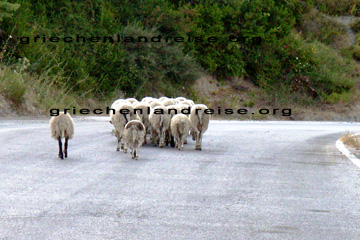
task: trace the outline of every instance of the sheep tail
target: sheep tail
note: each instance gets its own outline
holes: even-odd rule
[[[183,134],[185,131],[185,127],[186,125],[184,121],[181,121],[179,128],[179,133],[178,131],[179,136]]]
[[[133,142],[132,140],[133,144],[136,140],[137,138],[137,131],[135,129],[137,128],[133,127],[132,132],[132,136]]]

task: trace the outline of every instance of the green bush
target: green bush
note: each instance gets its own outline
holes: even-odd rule
[[[4,95],[7,99],[11,101],[15,106],[17,106],[23,103],[24,99],[24,95],[26,91],[26,84],[25,84],[21,74],[14,71],[9,68],[3,68],[3,66],[0,72],[0,94]]]

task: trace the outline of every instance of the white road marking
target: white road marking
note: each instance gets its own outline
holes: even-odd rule
[[[336,141],[336,146],[340,151],[343,154],[350,160],[358,167],[360,168],[360,159],[359,159],[353,154],[349,151],[340,139]]]

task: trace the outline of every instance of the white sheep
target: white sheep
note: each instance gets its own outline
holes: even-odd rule
[[[117,100],[113,102],[110,108],[115,110],[117,106],[117,105],[122,104],[131,104],[130,102],[124,99],[117,99]],[[112,119],[113,112],[111,109],[109,116],[110,114],[110,122],[112,125],[111,117]]]
[[[142,110],[140,114],[140,111],[136,111],[139,113],[137,113],[140,118],[141,122],[144,124],[146,132],[149,130],[150,130],[151,124],[150,126],[149,115],[149,109],[151,109],[150,104],[149,104],[145,102],[139,102],[135,105],[134,109],[140,109]],[[144,140],[144,144],[146,144],[146,135],[145,133]]]
[[[186,100],[181,102],[181,104],[185,104],[191,107],[195,105],[194,104],[192,100],[187,100],[189,99]]]
[[[62,159],[67,158],[68,140],[72,138],[74,133],[74,123],[69,113],[64,114],[63,112],[60,112],[58,116],[53,116],[50,120],[50,124],[51,136],[57,140],[58,140],[59,146],[59,152],[58,157]],[[64,152],[63,154],[62,148],[62,144],[61,139],[65,138],[64,148]]]
[[[161,101],[157,100],[155,100],[150,103],[150,107],[153,109],[158,106],[164,106]]]
[[[115,128],[115,135],[118,141],[118,145],[117,146],[116,151],[123,150],[126,154],[127,150],[127,149],[125,145],[122,141],[123,136],[124,132],[124,128],[126,124],[127,123],[132,120],[137,120],[141,119],[136,115],[138,114],[134,114],[134,108],[129,104],[123,103],[125,104],[119,104],[117,105],[115,110],[115,114],[112,115],[111,120]],[[121,109],[123,113],[120,113]]]
[[[131,103],[131,104],[135,102],[138,102],[138,100],[134,98],[128,98],[125,100]]]
[[[189,102],[191,106],[194,106],[195,105],[194,101],[190,99],[186,99],[185,101]]]
[[[196,104],[192,107],[190,115],[190,123],[192,131],[194,131],[196,143],[195,150],[201,150],[202,148],[202,139],[203,135],[206,131],[208,128],[209,123],[210,119],[210,115],[203,112],[207,109],[208,109],[206,105],[202,104]]]
[[[140,123],[142,122],[138,120],[131,120],[125,125],[124,132],[124,136],[125,144],[130,148],[130,152],[132,156],[132,159],[138,159],[139,152],[139,148],[140,148],[144,141],[144,136],[146,136],[146,130],[144,124]]]
[[[182,113],[188,116],[190,115],[191,110],[191,106],[190,106],[187,104],[180,103],[175,105],[180,109],[180,113]]]
[[[178,103],[174,100],[172,99],[171,99],[166,99],[162,101],[162,104],[165,106],[174,105]]]
[[[181,114],[177,114],[171,119],[171,123],[170,125],[171,129],[171,133],[174,138],[177,145],[178,149],[182,151],[183,149],[186,138],[189,136],[190,122],[189,118],[185,115],[180,113]]]
[[[181,113],[181,110],[178,105],[170,105],[166,107],[170,116],[170,120],[177,114]],[[165,141],[166,146],[168,146],[169,142],[171,147],[175,147],[175,144],[174,137],[171,133],[171,129],[170,128],[166,130]]]
[[[149,104],[153,101],[158,100],[156,98],[150,97],[144,97],[141,101],[141,102],[145,102]]]
[[[184,97],[177,97],[176,99],[180,102],[182,102],[186,100],[186,98]]]
[[[165,136],[166,130],[168,130],[170,126],[170,115],[169,115],[166,107],[164,106],[156,106],[151,112],[149,118],[151,125],[151,138],[153,142],[154,142],[156,146],[158,141],[159,141],[159,146],[161,149],[164,145]]]
[[[164,96],[162,97],[161,97],[157,100],[162,101],[168,99],[168,97]]]

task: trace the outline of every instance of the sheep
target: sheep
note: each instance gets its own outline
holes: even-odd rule
[[[170,116],[167,111],[167,108],[164,106],[156,106],[151,112],[149,118],[151,125],[151,137],[156,146],[157,145],[157,141],[159,141],[159,146],[161,149],[164,145],[164,141],[165,135],[166,130],[169,129],[170,125]]]
[[[110,108],[112,109],[116,109],[116,106],[120,104],[126,104],[124,103],[129,104],[130,104],[130,102],[124,99],[119,99],[115,101],[114,101],[111,106]],[[110,111],[110,121],[109,121],[112,125],[111,117],[112,119],[113,111]]]
[[[113,124],[115,128],[115,135],[118,141],[118,145],[117,146],[116,151],[122,150],[126,153],[127,152],[127,148],[126,147],[122,141],[124,130],[125,124],[132,120],[140,120],[140,118],[136,115],[138,114],[134,114],[134,110],[132,106],[129,104],[123,103],[125,104],[119,104],[117,105],[115,110],[115,114],[112,115],[111,121]],[[120,113],[121,110],[126,111],[124,110],[128,110],[128,113]]]
[[[152,101],[157,100],[152,97],[145,97],[143,98],[142,98],[141,102],[146,102],[150,104]]]
[[[178,105],[170,105],[166,107],[168,112],[170,115],[170,120],[177,114],[181,113],[181,110]],[[171,131],[169,127],[166,131],[165,140],[166,145],[167,147],[170,141],[170,147],[175,147],[175,143],[173,135],[172,136]]]
[[[137,109],[141,109],[142,111],[142,113],[138,113],[138,114],[140,118],[142,123],[144,124],[146,132],[150,129],[151,125],[150,125],[148,109],[150,108],[150,104],[149,104],[145,102],[138,102],[135,106],[134,108]],[[144,144],[146,144],[146,133],[144,136]]]
[[[191,106],[194,106],[195,105],[194,101],[190,99],[186,99],[185,101],[190,103]]]
[[[128,98],[125,100],[131,103],[131,104],[135,102],[138,102],[138,100],[134,98]]]
[[[162,102],[164,100],[168,99],[168,97],[164,96],[162,98],[161,96],[158,100]]]
[[[61,159],[67,158],[68,142],[68,140],[72,138],[74,133],[74,123],[69,113],[64,114],[64,112],[60,112],[58,116],[53,116],[50,120],[50,125],[51,135],[54,139],[58,140],[59,146],[59,150],[58,157]],[[64,149],[64,154],[62,150],[62,145],[61,138],[65,138]]]
[[[179,113],[181,114],[176,114],[171,120],[170,129],[171,127],[171,133],[174,138],[177,145],[178,149],[182,151],[183,149],[186,138],[189,136],[190,122],[189,118],[184,114]]]
[[[167,99],[163,101],[162,102],[162,103],[164,106],[175,105],[176,103],[177,102],[172,99]]]
[[[184,100],[186,101],[182,101],[181,104],[185,104],[191,107],[194,106],[193,101],[191,100]]]
[[[130,148],[130,152],[132,157],[132,159],[138,159],[139,152],[139,148],[140,148],[144,141],[144,136],[146,136],[146,129],[144,125],[141,121],[137,120],[131,120],[125,125],[124,132],[124,136],[125,144]]]
[[[191,112],[191,108],[190,106],[186,104],[181,103],[176,105],[180,110],[180,113],[182,113],[188,116],[189,116],[190,112]]]
[[[186,98],[184,97],[177,97],[176,99],[180,102],[182,102],[186,100]]]
[[[157,100],[154,100],[156,101],[152,101],[150,104],[150,106],[153,110],[156,106],[164,106],[161,101]]]
[[[118,99],[116,100],[112,103],[111,108],[113,108],[114,109],[117,104],[125,102],[129,102],[127,100],[123,99]]]
[[[206,131],[208,128],[209,123],[210,119],[210,115],[203,112],[207,109],[208,109],[206,105],[202,104],[195,104],[192,108],[191,110],[190,117],[191,128],[194,132],[196,143],[195,150],[201,150],[202,148],[201,143],[202,145],[202,139],[203,135]]]

